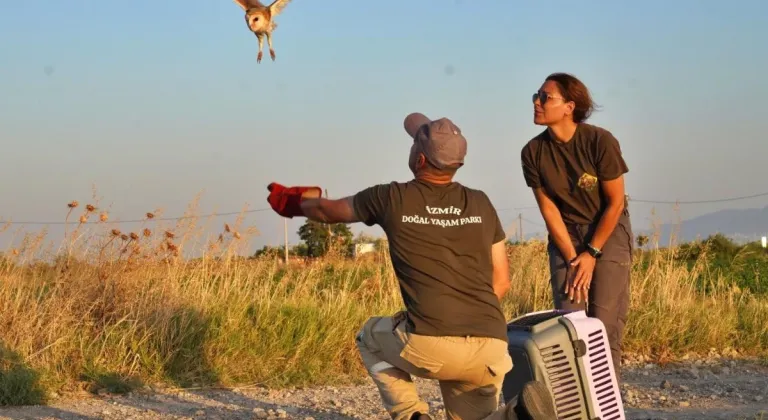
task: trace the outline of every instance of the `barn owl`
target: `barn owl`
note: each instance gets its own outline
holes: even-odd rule
[[[275,61],[275,54],[272,43],[272,32],[276,29],[277,23],[273,20],[291,0],[274,0],[269,6],[265,6],[258,0],[234,0],[245,12],[245,19],[249,29],[255,34],[258,40],[259,51],[258,49],[257,63],[260,63],[263,55],[263,38],[266,37],[272,60]]]

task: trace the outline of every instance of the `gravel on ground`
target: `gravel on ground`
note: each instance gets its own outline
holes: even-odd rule
[[[369,380],[365,385],[273,390],[262,388],[235,389],[181,390],[147,386],[123,395],[111,395],[104,393],[60,396],[45,406],[24,406],[0,408],[0,419],[119,419],[123,420],[208,419],[287,419],[310,420],[341,419],[389,419],[381,405],[378,392]],[[650,363],[641,357],[626,360],[621,386],[627,420],[645,420],[676,419],[687,420],[728,419],[745,420],[768,419],[768,366],[756,360],[740,360],[717,358],[684,361],[663,366]],[[438,388],[434,382],[415,378],[415,382],[423,397],[429,404],[436,419],[444,419],[443,407]]]

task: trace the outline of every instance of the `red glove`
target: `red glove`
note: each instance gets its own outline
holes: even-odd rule
[[[321,197],[322,193],[321,188],[314,186],[304,186],[286,187],[280,184],[274,182],[269,184],[267,188],[270,192],[267,200],[274,211],[283,217],[292,218],[295,216],[303,216],[303,212],[300,206],[305,192],[310,191],[317,190],[317,198]]]

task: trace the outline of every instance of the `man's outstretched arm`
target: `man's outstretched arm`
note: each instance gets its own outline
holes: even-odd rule
[[[351,223],[362,222],[370,226],[379,222],[381,216],[389,206],[389,185],[378,185],[367,188],[351,196],[333,200],[322,197],[320,188],[315,186],[299,186],[287,187],[273,182],[267,186],[269,193],[267,200],[274,211],[284,217],[292,218],[298,216],[302,216],[314,221],[331,224],[340,223]]]
[[[334,200],[322,198],[304,198],[301,203],[301,209],[305,217],[311,220],[324,223],[355,223],[360,221],[356,215],[354,209],[352,195],[344,198]]]

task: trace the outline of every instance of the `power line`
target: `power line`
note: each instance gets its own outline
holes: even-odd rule
[[[77,224],[109,224],[132,223],[163,221],[177,221],[186,219],[197,218],[217,217],[235,215],[246,213],[253,213],[273,210],[270,208],[257,209],[235,212],[213,213],[196,216],[162,217],[122,220],[116,220],[98,221],[79,223],[79,221],[71,221],[67,222],[61,221],[18,221],[4,220],[0,219],[0,224],[9,223],[13,225],[54,225]],[[498,212],[516,210],[538,208],[535,206],[527,207],[514,207],[497,209]]]
[[[629,201],[646,203],[663,204],[697,204],[714,203],[735,201],[752,198],[760,197],[764,196],[768,196],[768,192],[763,192],[765,193],[760,193],[751,195],[735,197],[727,198],[705,200],[687,201],[663,201],[653,200],[635,199],[629,198]]]
[[[213,213],[197,216],[164,217],[158,217],[127,220],[114,220],[87,222],[81,223],[84,224],[109,224],[132,223],[146,222],[165,221],[176,221],[194,218],[200,218],[215,217],[237,215],[245,213],[255,213],[273,209],[269,208],[262,208],[260,209],[248,210],[236,212]],[[23,221],[17,222],[0,220],[0,224],[9,223],[13,225],[53,225],[76,224],[81,224],[79,221],[72,221],[68,222],[58,221],[52,222],[30,221]]]
[[[768,192],[749,195],[725,198],[704,200],[683,201],[677,200],[658,200],[636,199],[629,196],[627,201],[639,203],[664,204],[701,204],[716,203],[736,201],[753,198],[768,196]],[[519,207],[499,209],[496,211],[522,210],[527,209],[537,209],[539,206],[528,206],[524,207]]]
[[[133,223],[163,221],[178,221],[193,218],[199,218],[216,217],[236,215],[247,213],[254,213],[272,210],[271,208],[262,208],[258,209],[231,212],[213,213],[197,216],[160,217],[124,220],[114,220],[87,222],[81,223],[78,221],[67,222],[59,221],[50,221],[46,222],[40,221],[10,221],[0,220],[0,224],[9,223],[13,225],[54,225],[77,224],[108,224]],[[698,204],[715,203],[735,201],[766,196],[768,196],[768,192],[749,195],[726,198],[705,200],[683,201],[672,201],[656,200],[636,199],[629,197],[628,201],[632,202],[662,204]],[[500,208],[496,212],[525,210],[530,209],[537,209],[539,206],[531,206]],[[539,223],[524,218],[523,220],[533,224],[544,226]]]

